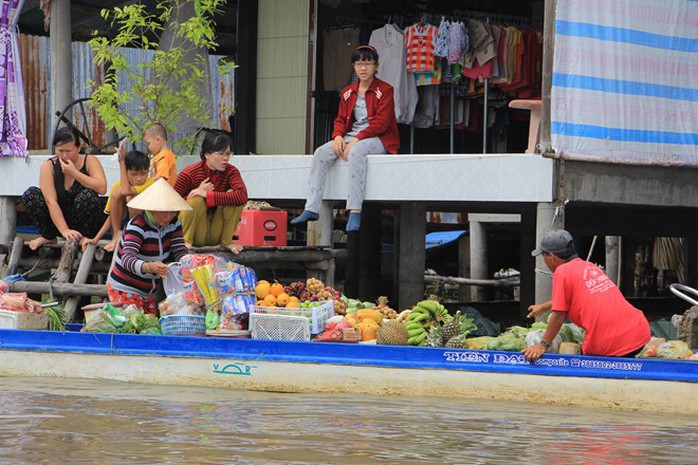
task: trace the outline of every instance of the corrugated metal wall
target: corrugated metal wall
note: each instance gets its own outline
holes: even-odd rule
[[[49,147],[53,129],[50,125],[50,51],[49,38],[20,34],[20,49],[21,65],[24,82],[28,135],[28,150],[45,150]],[[101,83],[103,78],[102,69],[94,66],[92,49],[87,43],[75,42],[72,44],[73,62],[73,100],[91,96],[92,89],[87,85],[90,81]],[[234,76],[220,77],[216,65],[222,56],[212,55],[209,60],[213,99],[212,104],[215,117],[214,125],[229,131],[228,116],[234,112]],[[94,142],[100,145],[104,143],[105,127],[94,110],[86,107],[85,120],[79,111],[73,113],[73,122],[84,132],[89,131]],[[136,49],[125,49],[127,61],[135,67],[138,63],[150,61],[153,52]],[[127,88],[126,76],[122,76],[121,89]],[[126,111],[131,112],[137,111],[134,103]]]
[[[308,89],[309,0],[259,0],[258,26],[257,111],[256,146],[259,154],[277,154],[304,153],[306,128]]]

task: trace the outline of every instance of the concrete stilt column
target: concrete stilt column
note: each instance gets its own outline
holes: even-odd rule
[[[332,235],[334,219],[333,214],[332,202],[328,201],[323,201],[320,208],[318,221],[312,222],[308,222],[307,231],[307,246],[332,246]]]
[[[471,219],[469,222],[470,248],[470,277],[473,279],[488,279],[487,250],[486,228],[485,223]],[[477,286],[471,286],[471,299],[474,301],[482,301],[486,300],[486,296],[484,288]]]
[[[72,84],[71,13],[69,0],[52,0],[51,6],[50,29],[50,58],[52,64],[50,74],[51,81],[50,98],[51,131],[55,127],[57,120],[56,111],[61,112],[73,101],[72,90]]]
[[[550,230],[564,227],[564,206],[558,206],[552,203],[537,203],[536,226],[536,245],[540,244],[542,237]],[[537,272],[535,278],[535,298],[536,304],[550,300],[552,293],[552,277],[548,275]],[[548,272],[550,272],[544,261],[541,255],[536,258],[536,269]]]
[[[14,198],[8,196],[6,197],[0,197],[0,243],[5,244],[11,243],[13,241],[16,234],[16,204]]]
[[[605,241],[605,270],[607,275],[614,283],[618,284],[619,270],[619,263],[620,251],[619,249],[620,245],[619,236],[606,236]]]

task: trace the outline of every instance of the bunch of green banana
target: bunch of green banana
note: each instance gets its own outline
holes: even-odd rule
[[[441,322],[446,322],[451,320],[452,316],[448,312],[446,308],[436,300],[429,299],[418,302],[416,308],[421,308],[429,311],[435,320]]]
[[[437,300],[423,300],[414,307],[403,323],[409,335],[408,344],[411,345],[422,346],[426,345],[428,330],[432,325],[437,324],[442,321],[449,321],[451,318],[446,309]]]

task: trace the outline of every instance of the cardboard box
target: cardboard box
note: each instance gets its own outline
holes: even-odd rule
[[[243,210],[241,218],[233,237],[235,242],[244,246],[287,246],[287,212],[283,210]]]

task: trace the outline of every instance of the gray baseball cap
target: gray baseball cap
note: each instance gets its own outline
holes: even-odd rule
[[[532,251],[531,255],[535,257],[543,253],[552,253],[561,257],[561,258],[565,258],[576,253],[573,239],[569,232],[563,229],[556,229],[545,234],[540,243],[539,247]]]

